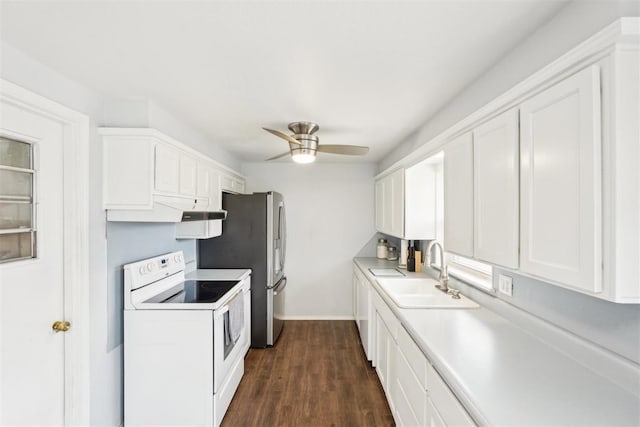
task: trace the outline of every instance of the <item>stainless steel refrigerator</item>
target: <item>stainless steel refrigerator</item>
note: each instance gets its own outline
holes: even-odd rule
[[[222,236],[198,241],[198,269],[225,268],[252,268],[251,286],[251,347],[265,347],[274,345],[283,327],[284,299],[284,290],[287,281],[284,271],[286,248],[286,226],[284,200],[282,195],[276,192],[268,192],[243,195],[223,193],[222,208],[227,211],[227,219],[222,223]]]

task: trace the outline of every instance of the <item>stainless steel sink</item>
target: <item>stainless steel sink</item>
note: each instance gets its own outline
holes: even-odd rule
[[[478,304],[461,295],[457,298],[450,294],[445,293],[439,290],[434,286],[438,284],[437,280],[426,278],[378,278],[377,281],[380,286],[396,305],[402,308],[478,308]]]

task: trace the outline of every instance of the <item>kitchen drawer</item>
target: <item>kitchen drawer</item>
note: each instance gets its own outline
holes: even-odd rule
[[[393,339],[397,342],[398,336],[398,331],[401,327],[399,320],[395,316],[395,315],[382,298],[378,293],[377,290],[374,294],[374,305],[376,310],[386,325]]]
[[[413,371],[403,353],[399,351],[396,356],[395,374],[395,378],[393,379],[396,383],[392,390],[396,393],[393,399],[395,404],[397,417],[401,420],[400,424],[408,426],[423,426],[426,422],[426,406],[427,394],[425,389]]]
[[[409,335],[405,328],[401,327],[398,334],[398,346],[400,350],[404,355],[408,364],[419,381],[423,390],[427,390],[427,367],[428,363],[426,358],[423,353]]]
[[[464,408],[440,376],[430,364],[427,368],[427,382],[429,386],[429,397],[440,416],[446,425],[459,427],[476,425]]]

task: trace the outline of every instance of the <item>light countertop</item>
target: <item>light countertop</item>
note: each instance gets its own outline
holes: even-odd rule
[[[251,274],[251,269],[198,269],[188,273],[185,277],[186,279],[195,280],[229,281],[238,280],[242,280]]]
[[[603,426],[640,425],[640,396],[625,389],[591,369],[580,364],[575,360],[522,327],[484,307],[468,309],[399,309],[383,292],[368,269],[394,267],[397,263],[373,258],[355,258],[356,263],[389,305],[413,339],[478,424],[496,426]],[[410,277],[425,277],[424,274],[404,272]]]

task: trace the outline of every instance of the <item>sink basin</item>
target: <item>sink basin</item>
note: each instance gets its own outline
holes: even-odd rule
[[[458,300],[451,295],[446,294],[435,287],[438,283],[437,280],[426,278],[378,278],[377,282],[395,304],[402,308],[476,308],[480,306],[462,295]]]

